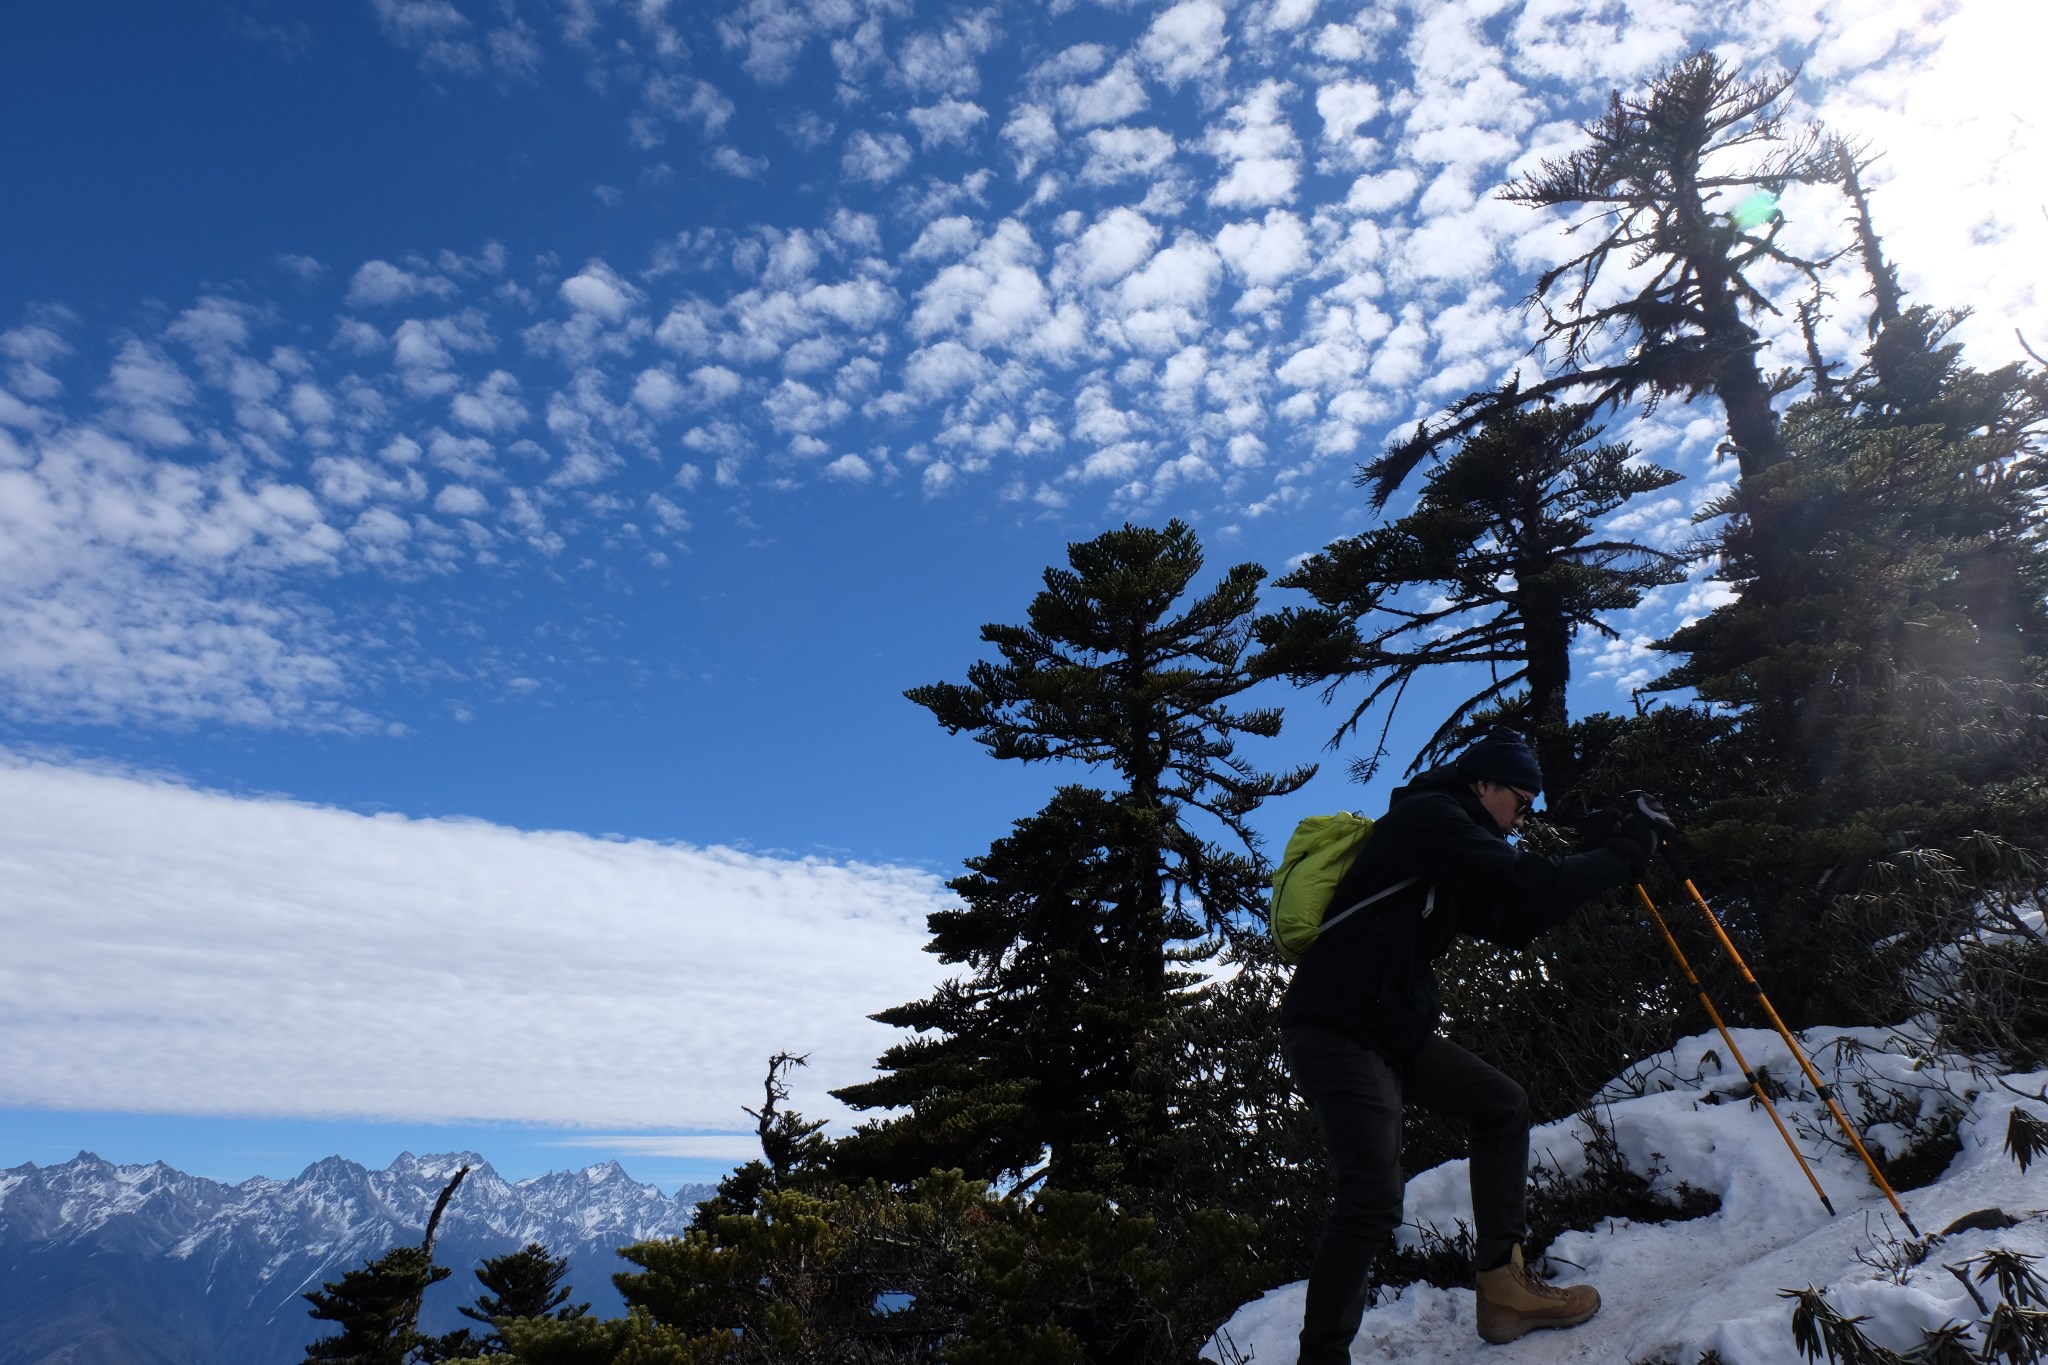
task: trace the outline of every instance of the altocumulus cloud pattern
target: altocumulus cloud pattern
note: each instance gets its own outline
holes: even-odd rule
[[[1541,357],[1517,302],[1533,273],[1565,251],[1564,222],[1498,202],[1499,184],[1569,146],[1602,97],[1707,43],[1753,67],[1803,64],[1809,113],[1885,151],[1872,177],[1889,245],[1927,301],[1973,303],[1982,364],[2013,351],[2014,326],[2048,335],[2035,190],[2014,147],[2039,132],[2022,92],[2009,7],[1866,0],[1636,4],[1477,0],[1395,6],[1268,0],[931,6],[900,0],[752,0],[726,5],[370,0],[375,32],[452,101],[517,102],[565,70],[600,95],[645,184],[700,179],[704,212],[594,254],[534,248],[491,229],[429,251],[326,262],[288,250],[234,285],[192,283],[185,299],[96,330],[62,299],[41,300],[0,338],[0,697],[26,717],[368,731],[387,725],[365,693],[442,667],[404,600],[456,577],[647,575],[692,552],[708,517],[773,520],[772,495],[803,489],[854,509],[881,497],[1083,520],[1184,514],[1279,559],[1321,543],[1350,466],[1414,420]],[[1674,540],[1715,483],[1716,414],[1679,410],[1631,423],[1628,435],[1694,479],[1634,533]],[[1786,244],[1818,252],[1840,243],[1838,209],[1791,195]],[[274,24],[261,33],[306,62],[321,54],[301,31]],[[1639,652],[1625,641],[1588,665],[1625,679]],[[1680,615],[1708,600],[1696,586],[1645,608]],[[632,186],[578,189],[630,203]],[[536,685],[507,665],[504,687]]]

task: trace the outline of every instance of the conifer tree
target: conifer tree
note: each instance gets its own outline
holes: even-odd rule
[[[1153,913],[1133,891],[1133,848],[1157,837],[1110,796],[1083,787],[1067,787],[949,884],[967,908],[932,914],[930,951],[947,963],[966,964],[972,974],[944,983],[933,997],[877,1013],[878,1021],[918,1033],[879,1058],[882,1078],[836,1093],[860,1107],[906,1107],[912,1115],[854,1138],[893,1177],[906,1179],[931,1168],[956,1168],[984,1175],[1030,1171],[1049,1153],[1048,1177],[1055,1186],[1082,1189],[1116,1181],[1118,1139],[1148,1123],[1146,1075],[1169,1011],[1166,943],[1200,936],[1202,925],[1190,916]]]
[[[1492,419],[1502,408],[1569,393],[1601,406],[1713,394],[1725,409],[1729,437],[1746,477],[1784,458],[1773,400],[1782,383],[1759,366],[1760,336],[1748,318],[1776,307],[1756,278],[1776,267],[1812,278],[1821,263],[1792,255],[1774,241],[1784,219],[1776,201],[1789,184],[1832,181],[1837,151],[1815,127],[1788,133],[1779,107],[1798,73],[1746,79],[1710,51],[1701,51],[1657,75],[1641,95],[1612,94],[1605,115],[1585,128],[1589,145],[1514,181],[1501,197],[1535,208],[1594,209],[1597,241],[1540,277],[1530,299],[1544,314],[1543,340],[1556,346],[1561,372],[1528,386],[1470,396],[1435,425],[1425,424],[1366,469],[1379,507],[1432,450]],[[1629,268],[1647,268],[1642,284],[1619,300],[1607,301],[1602,278]],[[1626,354],[1610,360],[1599,353],[1609,336],[1627,342]]]
[[[1670,486],[1680,475],[1641,460],[1628,443],[1602,443],[1590,403],[1525,409],[1507,405],[1431,472],[1413,510],[1398,520],[1328,546],[1277,583],[1309,592],[1315,607],[1285,609],[1259,621],[1256,634],[1266,649],[1254,666],[1333,693],[1348,681],[1367,685],[1336,736],[1350,734],[1374,707],[1386,702],[1379,747],[1353,769],[1365,781],[1384,756],[1384,736],[1406,687],[1426,671],[1466,665],[1467,673],[1449,675],[1467,695],[1449,708],[1416,763],[1440,756],[1476,724],[1505,723],[1535,734],[1556,806],[1576,767],[1566,735],[1570,647],[1581,631],[1615,637],[1604,616],[1638,605],[1646,589],[1684,578],[1681,557],[1625,538],[1595,536],[1595,523],[1636,496]]]
[[[561,1285],[569,1264],[567,1256],[554,1256],[543,1243],[530,1242],[520,1250],[484,1260],[474,1273],[486,1292],[471,1305],[461,1306],[458,1311],[470,1319],[493,1326],[493,1330],[479,1340],[469,1354],[504,1354],[506,1346],[495,1325],[502,1320],[552,1317],[563,1321],[580,1318],[589,1312],[589,1303],[570,1304],[571,1290]]]
[[[338,1324],[338,1331],[306,1347],[305,1360],[344,1365],[402,1365],[422,1354],[439,1359],[434,1342],[416,1330],[424,1290],[450,1276],[450,1269],[433,1264],[433,1245],[444,1210],[471,1168],[465,1165],[457,1171],[438,1196],[420,1247],[398,1247],[303,1296],[313,1305],[308,1316]]]
[[[422,1339],[415,1329],[419,1300],[427,1288],[449,1277],[451,1270],[432,1264],[432,1254],[426,1248],[407,1246],[393,1249],[304,1296],[312,1305],[309,1316],[338,1324],[336,1332],[306,1347],[306,1360],[349,1365],[405,1365]]]
[[[809,1057],[780,1051],[770,1057],[763,1080],[764,1099],[761,1110],[745,1107],[741,1110],[754,1120],[763,1155],[742,1165],[720,1181],[714,1197],[697,1205],[692,1226],[705,1226],[726,1215],[752,1216],[760,1209],[763,1195],[780,1190],[801,1188],[824,1180],[832,1142],[822,1135],[824,1121],[806,1119],[801,1113],[786,1106],[791,1094],[786,1077],[793,1068],[807,1066]]]
[[[1259,914],[1265,875],[1247,819],[1265,798],[1299,788],[1312,770],[1265,775],[1235,753],[1238,736],[1274,736],[1282,719],[1276,709],[1233,710],[1229,703],[1256,683],[1242,663],[1262,569],[1239,564],[1206,593],[1189,598],[1203,559],[1194,531],[1176,520],[1162,530],[1127,526],[1069,548],[1068,567],[1048,569],[1023,625],[988,625],[981,634],[1000,656],[971,665],[965,684],[938,683],[908,692],[950,731],[969,731],[999,759],[1075,761],[1117,775],[1117,789],[1064,788],[953,883],[965,907],[933,915],[931,952],[970,970],[929,998],[877,1016],[924,1033],[883,1056],[878,1080],[833,1092],[855,1108],[908,1106],[909,1114],[866,1127],[840,1154],[853,1168],[905,1173],[953,1163],[980,1177],[1027,1173],[1048,1149],[1051,1163],[1036,1175],[1068,1188],[1162,1192],[1171,1180],[1163,1157],[1175,1123],[1173,1063],[1165,1023],[1186,983],[1175,960],[1214,949],[1207,932]],[[1236,852],[1209,841],[1189,823],[1195,811],[1208,814],[1240,845]]]

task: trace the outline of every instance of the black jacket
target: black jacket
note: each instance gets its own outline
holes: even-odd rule
[[[1411,876],[1421,881],[1351,915],[1318,938],[1296,970],[1280,1004],[1281,1027],[1315,1022],[1347,1031],[1400,1066],[1406,1064],[1440,1021],[1441,1001],[1432,966],[1460,933],[1516,949],[1565,920],[1580,903],[1635,876],[1630,859],[1605,846],[1559,858],[1522,851],[1509,842],[1468,785],[1445,769],[1435,769],[1394,793],[1390,808],[1333,894],[1330,915]]]

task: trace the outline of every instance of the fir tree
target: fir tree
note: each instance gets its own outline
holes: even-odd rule
[[[764,1099],[762,1109],[742,1108],[754,1120],[763,1155],[740,1166],[719,1182],[715,1197],[699,1204],[692,1219],[695,1227],[728,1215],[750,1216],[757,1212],[765,1193],[815,1184],[825,1177],[832,1142],[821,1134],[825,1122],[807,1119],[786,1105],[791,1095],[786,1078],[791,1069],[808,1065],[808,1057],[782,1052],[770,1057],[763,1081]]]
[[[950,1162],[982,1177],[1024,1173],[1049,1148],[1052,1163],[1038,1174],[1066,1187],[1161,1192],[1172,1182],[1163,1157],[1176,1122],[1167,1020],[1187,982],[1173,963],[1214,949],[1207,932],[1259,914],[1265,878],[1247,818],[1266,797],[1296,789],[1310,773],[1262,774],[1234,752],[1238,735],[1273,736],[1281,724],[1276,709],[1234,711],[1228,703],[1255,684],[1242,662],[1262,569],[1239,564],[1206,593],[1188,598],[1203,559],[1194,532],[1176,520],[1162,531],[1128,526],[1069,548],[1069,568],[1050,568],[1023,624],[983,628],[1001,659],[974,663],[964,684],[939,683],[907,693],[951,731],[969,731],[998,758],[1076,761],[1117,775],[1117,790],[1066,787],[954,883],[966,906],[933,916],[931,951],[971,970],[930,997],[877,1017],[925,1033],[881,1058],[882,1078],[833,1093],[856,1108],[908,1106],[909,1115],[867,1127],[845,1150],[845,1159],[900,1174]],[[1235,853],[1208,841],[1187,823],[1194,810],[1212,816],[1241,846]]]
[[[1504,408],[1564,393],[1587,394],[1596,406],[1713,394],[1725,409],[1729,437],[1745,476],[1767,469],[1785,456],[1772,399],[1781,382],[1764,374],[1757,361],[1761,338],[1748,317],[1776,309],[1756,277],[1783,268],[1812,279],[1820,263],[1790,254],[1774,241],[1783,219],[1777,200],[1788,185],[1833,179],[1837,152],[1815,128],[1788,134],[1779,107],[1797,73],[1745,80],[1712,52],[1702,51],[1658,75],[1640,96],[1611,95],[1606,113],[1585,129],[1590,145],[1515,181],[1501,197],[1532,207],[1592,208],[1599,237],[1589,247],[1541,275],[1530,299],[1544,315],[1543,339],[1555,346],[1564,369],[1553,377],[1500,393],[1472,395],[1436,426],[1424,425],[1366,470],[1379,506],[1433,449],[1491,419]],[[1603,275],[1643,267],[1644,282],[1620,300],[1604,302]],[[1608,361],[1598,354],[1607,337],[1626,340],[1627,354]]]
[[[540,1242],[529,1242],[522,1250],[487,1259],[474,1272],[486,1292],[472,1304],[458,1308],[464,1316],[492,1326],[494,1330],[477,1341],[468,1354],[504,1354],[507,1348],[495,1325],[506,1319],[553,1318],[570,1321],[588,1314],[589,1303],[569,1304],[571,1290],[561,1285],[569,1264],[567,1256],[555,1256]]]
[[[1118,1152],[1124,1138],[1160,1124],[1163,1116],[1148,1113],[1148,1078],[1162,1064],[1155,1051],[1171,1006],[1162,968],[1169,938],[1199,936],[1202,926],[1190,916],[1153,914],[1134,888],[1133,850],[1158,836],[1132,821],[1130,809],[1098,791],[1069,786],[949,884],[967,908],[933,914],[930,950],[944,962],[968,965],[971,975],[944,983],[934,996],[876,1014],[880,1022],[918,1032],[879,1058],[880,1079],[835,1093],[862,1108],[905,1107],[911,1115],[859,1134],[844,1160],[860,1152],[873,1168],[904,1179],[933,1168],[957,1168],[985,1176],[1023,1173],[1050,1155],[1045,1174],[1056,1187],[1082,1188],[1119,1183]]]
[[[405,1365],[422,1340],[415,1327],[420,1299],[426,1288],[447,1278],[453,1272],[432,1263],[432,1253],[423,1247],[397,1247],[359,1267],[346,1271],[340,1280],[324,1283],[322,1290],[303,1295],[312,1305],[310,1317],[339,1324],[335,1333],[306,1347],[306,1360],[351,1365]]]
[[[1603,616],[1636,606],[1647,589],[1684,578],[1681,557],[1625,538],[1595,537],[1594,524],[1635,497],[1677,483],[1680,475],[1641,460],[1627,443],[1600,443],[1590,404],[1504,409],[1432,470],[1413,510],[1399,520],[1328,546],[1278,583],[1308,591],[1316,607],[1287,609],[1259,621],[1260,669],[1284,673],[1301,685],[1322,684],[1327,698],[1349,680],[1367,688],[1337,732],[1339,740],[1384,700],[1385,720],[1376,752],[1353,766],[1361,781],[1370,778],[1384,755],[1384,737],[1406,688],[1425,671],[1465,665],[1476,689],[1449,709],[1416,762],[1441,756],[1476,724],[1506,723],[1535,734],[1554,798],[1571,786],[1575,762],[1565,741],[1571,643],[1583,631],[1616,638]]]
[[[347,1271],[340,1280],[323,1283],[322,1290],[302,1295],[313,1305],[308,1316],[338,1324],[338,1331],[306,1347],[305,1360],[345,1365],[403,1365],[422,1354],[439,1359],[432,1340],[417,1332],[417,1322],[425,1289],[448,1278],[452,1271],[433,1263],[433,1245],[445,1208],[471,1168],[462,1166],[442,1190],[431,1214],[421,1246],[394,1248],[361,1267]]]

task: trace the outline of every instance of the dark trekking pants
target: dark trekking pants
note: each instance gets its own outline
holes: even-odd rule
[[[1529,1132],[1527,1097],[1519,1084],[1449,1040],[1431,1036],[1408,1065],[1397,1070],[1385,1058],[1343,1031],[1315,1024],[1283,1029],[1283,1052],[1297,1090],[1309,1101],[1322,1129],[1334,1183],[1334,1202],[1309,1273],[1299,1365],[1345,1365],[1363,1315],[1371,1266],[1401,1220],[1405,1184],[1399,1160],[1403,1104],[1413,1104],[1466,1123],[1470,1137],[1470,1179],[1479,1267],[1491,1266],[1524,1238]]]

